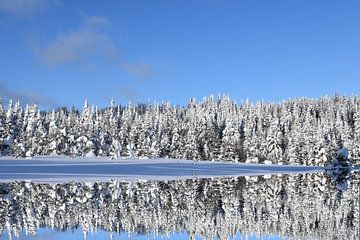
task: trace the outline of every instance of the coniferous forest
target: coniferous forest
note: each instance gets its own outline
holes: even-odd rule
[[[353,158],[360,158],[360,98],[335,95],[318,99],[304,98],[286,100],[279,103],[252,102],[246,101],[237,103],[226,96],[211,96],[199,101],[191,98],[187,106],[175,106],[170,103],[155,103],[121,106],[111,102],[109,107],[101,109],[89,105],[86,100],[82,110],[63,108],[46,111],[39,110],[36,104],[21,107],[21,103],[10,100],[8,104],[0,102],[0,154],[18,157],[28,157],[42,155],[88,156],[86,157],[103,156],[112,158],[127,157],[156,158],[160,157],[195,160],[204,160],[284,164],[323,165],[330,161],[333,154],[339,147],[348,147]]]

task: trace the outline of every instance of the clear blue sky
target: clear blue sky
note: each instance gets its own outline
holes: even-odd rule
[[[238,101],[242,99],[273,101],[302,96],[316,97],[338,93],[347,95],[360,93],[360,1],[305,0],[263,1],[254,0],[242,1],[203,0],[121,1],[80,0],[75,1],[55,0],[0,0],[0,94],[5,101],[8,97],[19,98],[24,102],[36,101],[42,107],[82,105],[85,98],[91,103],[101,107],[107,105],[112,97],[117,103],[146,102],[148,98],[158,101],[167,101],[184,106],[192,95],[198,99],[213,93],[224,93]]]

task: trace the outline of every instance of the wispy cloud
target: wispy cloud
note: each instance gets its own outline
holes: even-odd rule
[[[45,63],[52,66],[68,62],[86,60],[89,55],[98,53],[103,54],[106,56],[111,56],[117,53],[109,36],[101,30],[105,27],[111,24],[106,18],[100,17],[86,17],[82,28],[76,30],[72,30],[59,34],[46,48],[37,50],[40,57]]]
[[[40,48],[36,49],[37,54],[44,63],[50,66],[54,66],[71,62],[87,62],[93,56],[98,56],[109,61],[109,62],[118,66],[124,71],[142,78],[146,78],[151,76],[153,72],[151,65],[143,63],[130,63],[123,58],[106,30],[111,26],[111,22],[107,18],[99,16],[89,16],[83,13],[82,13],[84,21],[81,27],[77,29],[72,29],[68,31],[60,33],[54,40],[47,44],[46,48]]]
[[[52,99],[39,93],[32,91],[22,91],[12,90],[8,88],[4,82],[0,82],[0,98],[5,102],[10,100],[11,99],[15,100],[19,100],[21,104],[31,104],[35,103],[39,105],[50,107],[55,107],[56,105],[55,101]]]
[[[124,62],[119,66],[122,68],[122,69],[130,73],[138,76],[144,78],[150,77],[153,73],[153,69],[151,65],[143,63],[135,64],[131,64]]]
[[[0,0],[0,11],[5,12],[12,14],[21,16],[31,14],[39,10],[44,9],[50,5],[55,1],[52,0]]]

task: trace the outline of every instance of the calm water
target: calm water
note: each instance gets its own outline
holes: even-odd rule
[[[27,182],[0,183],[0,231],[2,239],[81,239],[85,237],[89,239],[166,239],[185,239],[189,238],[200,239],[358,239],[358,178],[356,174],[349,181],[348,189],[344,192],[344,177],[337,182],[325,174],[308,174],[249,177],[179,180],[159,182],[134,182],[130,183],[113,181],[90,183],[69,182],[62,184],[43,184]]]

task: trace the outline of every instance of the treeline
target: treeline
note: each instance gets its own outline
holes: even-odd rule
[[[20,157],[42,155],[95,156],[108,156],[112,158],[127,157],[163,157],[199,160],[220,160],[240,162],[263,162],[317,165],[323,165],[330,159],[336,149],[343,146],[348,148],[353,158],[360,157],[360,100],[356,97],[334,96],[317,99],[302,98],[284,101],[278,104],[259,102],[255,104],[248,101],[239,104],[224,96],[211,96],[199,102],[192,98],[186,107],[174,106],[169,103],[157,104],[159,103],[121,106],[115,106],[113,101],[108,108],[98,109],[85,103],[82,111],[64,108],[50,111],[40,111],[35,104],[22,108],[19,102],[10,101],[6,109],[0,102],[0,154]]]

